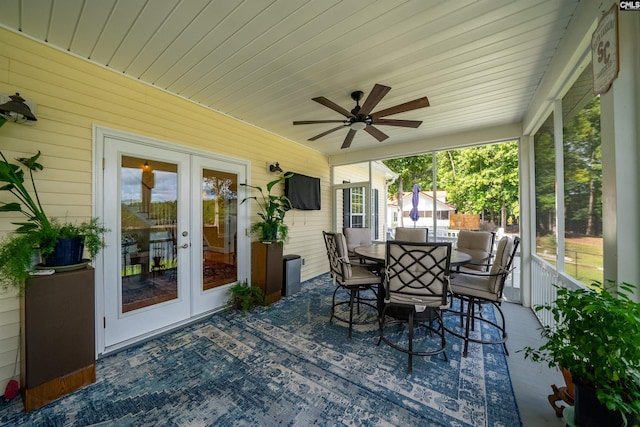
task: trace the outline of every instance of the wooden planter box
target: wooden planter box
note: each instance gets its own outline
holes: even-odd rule
[[[59,272],[49,276],[38,276],[28,279],[25,294],[21,301],[21,390],[26,413],[37,409],[56,399],[95,381],[95,323],[94,272],[93,268],[88,267],[83,269],[69,272]]]
[[[252,285],[257,286],[261,288],[265,297],[264,304],[268,305],[280,299],[282,294],[283,280],[283,247],[282,243],[275,243],[267,244],[259,242],[252,242]]]

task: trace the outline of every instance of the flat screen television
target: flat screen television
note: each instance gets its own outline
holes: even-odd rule
[[[285,194],[289,199],[293,208],[303,210],[321,210],[320,179],[303,175],[294,172],[291,177],[285,180]]]

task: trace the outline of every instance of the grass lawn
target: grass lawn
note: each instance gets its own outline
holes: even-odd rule
[[[603,239],[600,237],[571,237],[565,239],[565,272],[578,280],[585,285],[589,285],[595,281],[603,283]],[[548,237],[542,238],[537,238],[536,245],[536,251],[539,255],[546,254],[544,258],[555,265],[555,259],[549,259],[549,254],[556,254],[555,240]]]

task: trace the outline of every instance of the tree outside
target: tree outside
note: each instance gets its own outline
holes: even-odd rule
[[[596,96],[569,117],[565,117],[563,131],[565,235],[564,271],[586,285],[595,281],[602,282],[603,251],[602,238],[602,174],[600,132],[600,100]],[[438,191],[447,191],[447,203],[456,207],[458,213],[479,214],[482,223],[494,225],[512,232],[518,232],[519,216],[519,184],[518,145],[517,141],[461,149],[436,152],[436,179]],[[554,147],[553,118],[552,114],[534,137],[535,151],[536,253],[554,265],[557,260],[555,151]],[[424,191],[432,190],[432,153],[410,157],[386,160],[384,164],[400,175],[399,179],[389,187],[389,194],[398,194],[398,183],[402,183],[405,191],[410,191],[414,183]]]
[[[447,202],[458,208],[456,213],[479,214],[482,221],[506,229],[519,223],[518,183],[518,147],[516,141],[506,143],[494,144],[456,150],[449,150],[436,153],[436,178],[438,191],[447,191]],[[422,189],[428,191],[432,188],[432,154],[422,155],[383,161],[389,168],[400,175],[402,179],[391,185],[389,190],[390,194],[398,194],[398,182],[404,183],[402,187],[411,188],[415,182]]]

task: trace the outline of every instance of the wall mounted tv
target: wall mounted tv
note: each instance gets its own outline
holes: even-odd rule
[[[293,208],[303,210],[321,210],[320,179],[303,175],[294,172],[291,177],[285,180],[285,194],[291,202]]]

